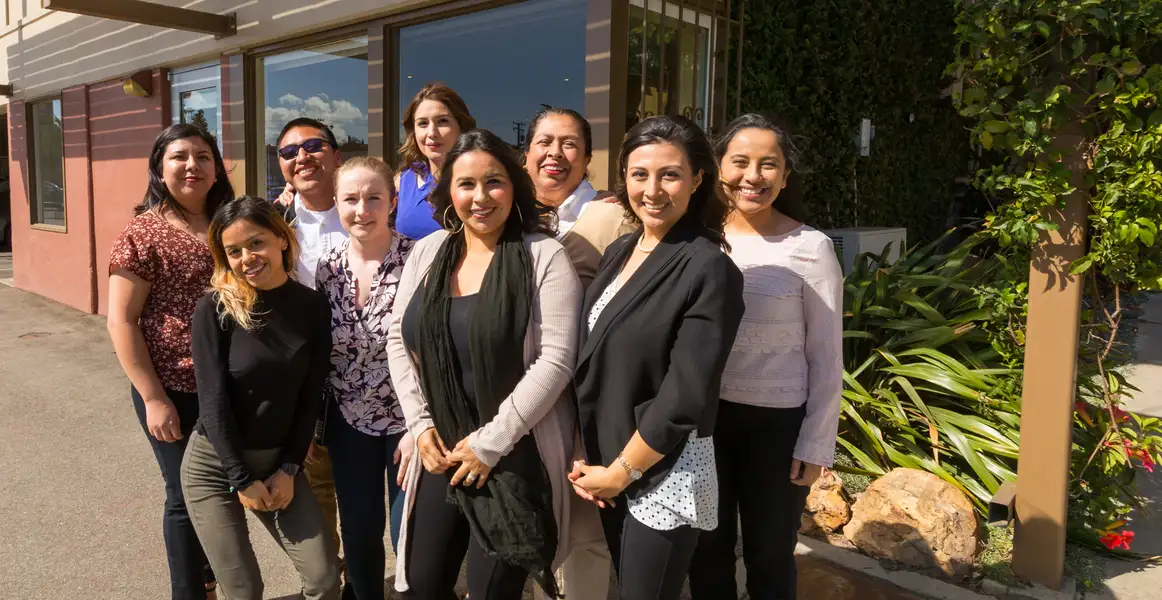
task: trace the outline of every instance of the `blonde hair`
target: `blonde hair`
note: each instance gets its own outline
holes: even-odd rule
[[[242,196],[223,205],[215,214],[210,224],[208,234],[209,244],[214,263],[214,269],[211,278],[211,288],[216,294],[219,325],[225,328],[229,319],[248,332],[262,326],[254,309],[258,299],[258,290],[244,279],[237,276],[231,268],[222,239],[223,231],[235,223],[244,220],[269,231],[282,240],[287,242],[287,247],[282,252],[283,267],[289,277],[297,279],[296,267],[299,250],[299,244],[293,231],[271,202],[252,196]]]
[[[446,107],[458,124],[461,134],[476,128],[476,121],[471,115],[465,102],[456,92],[443,83],[432,82],[425,85],[415,96],[407,106],[402,122],[406,135],[406,140],[398,152],[401,158],[400,171],[410,169],[422,176],[422,171],[430,169],[429,161],[423,154],[416,140],[414,128],[415,114],[420,104],[426,100],[437,101]]]
[[[378,157],[370,156],[360,156],[346,159],[336,172],[334,179],[336,196],[338,196],[338,188],[340,179],[343,175],[356,169],[366,169],[371,171],[382,177],[385,181],[390,197],[394,197],[396,194],[394,183],[394,173],[391,167],[384,161]]]

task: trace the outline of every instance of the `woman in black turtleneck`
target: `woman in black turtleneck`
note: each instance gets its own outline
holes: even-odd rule
[[[323,518],[301,469],[319,413],[323,385],[330,368],[330,309],[323,295],[287,276],[296,263],[297,246],[294,234],[268,201],[244,196],[221,206],[209,226],[209,243],[215,263],[211,291],[198,302],[192,323],[192,351],[199,394],[200,418],[185,455],[181,477],[191,519],[226,597],[232,600],[262,600],[263,584],[248,534],[244,508],[253,512],[283,547],[303,578],[303,596],[309,600],[333,600],[339,597],[338,567],[331,537],[324,533]]]

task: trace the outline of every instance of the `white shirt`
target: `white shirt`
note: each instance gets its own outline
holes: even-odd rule
[[[328,210],[320,212],[308,210],[297,193],[294,198],[295,220],[293,225],[300,248],[296,270],[298,282],[315,289],[315,273],[320,259],[332,249],[347,240],[348,234],[341,224],[336,204]]]
[[[730,256],[744,275],[745,312],[721,380],[721,399],[760,407],[793,408],[806,405],[806,416],[801,426],[794,453],[795,458],[817,465],[832,466],[843,384],[842,343],[843,277],[830,237],[806,225],[784,234],[772,236],[726,234],[732,249]]]
[[[557,207],[558,225],[558,231],[557,240],[561,239],[572,227],[580,216],[585,205],[596,197],[597,193],[588,180],[584,179],[578,187]]]
[[[631,515],[638,521],[655,530],[672,530],[681,526],[689,526],[699,530],[710,531],[718,527],[718,485],[713,438],[709,436],[700,438],[694,430],[690,435],[677,461],[663,480],[655,489],[639,498],[629,499],[628,508]],[[622,286],[616,277],[605,289],[592,308],[586,323],[591,332],[601,313]]]

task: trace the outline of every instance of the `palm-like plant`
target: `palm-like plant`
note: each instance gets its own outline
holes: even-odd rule
[[[845,281],[845,378],[839,444],[853,457],[855,465],[836,469],[876,476],[898,466],[930,471],[965,492],[982,511],[1002,481],[1014,480],[1019,438],[1019,371],[1004,367],[986,328],[994,318],[978,290],[1005,277],[1006,265],[1000,258],[975,255],[979,240],[971,238],[947,252],[939,250],[945,238],[909,252],[891,265],[886,259],[887,249],[879,255],[863,254]]]

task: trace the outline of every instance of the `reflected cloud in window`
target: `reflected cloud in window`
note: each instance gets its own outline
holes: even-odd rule
[[[262,93],[261,120],[263,124],[261,146],[264,150],[258,158],[259,173],[265,173],[264,192],[268,198],[276,198],[286,186],[282,177],[277,152],[278,135],[286,123],[297,118],[306,117],[318,120],[332,129],[344,158],[366,155],[368,134],[368,72],[367,37],[360,37],[312,48],[261,58],[258,71],[259,87]]]

